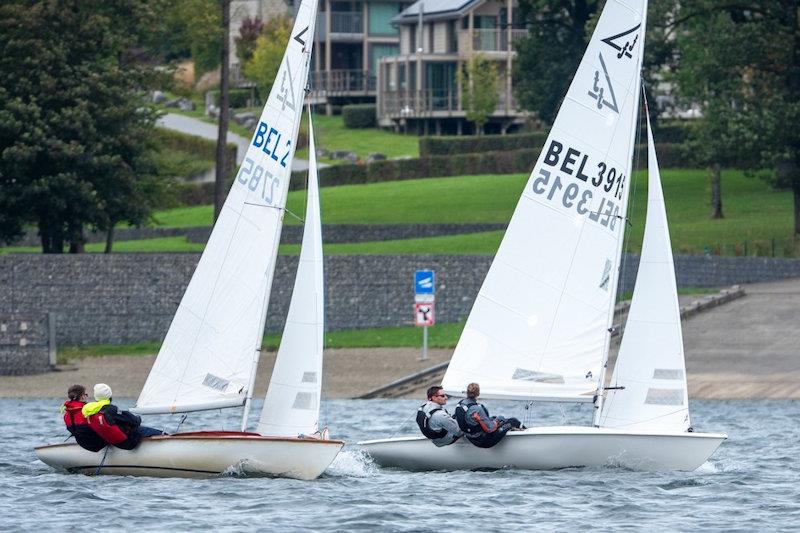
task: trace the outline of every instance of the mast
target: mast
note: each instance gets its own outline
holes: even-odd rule
[[[627,217],[620,220],[620,234],[617,246],[617,257],[616,274],[613,278],[611,290],[612,297],[610,301],[605,343],[601,368],[594,404],[593,426],[599,427],[600,420],[604,398],[604,391],[610,347],[619,278],[621,274],[622,258]],[[631,189],[633,181],[633,174],[635,170],[633,163],[633,156],[637,134],[638,122],[639,115],[638,110],[642,97],[642,82],[641,75],[644,53],[645,38],[646,34],[647,12],[648,3],[644,2],[642,20],[642,39],[638,70],[640,83],[637,84],[637,111],[632,114],[631,134],[630,143],[631,148],[630,153],[631,168],[628,185]],[[630,205],[630,191],[627,200]]]

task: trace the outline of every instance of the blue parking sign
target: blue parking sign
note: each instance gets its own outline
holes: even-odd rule
[[[415,294],[434,294],[435,290],[435,276],[433,270],[416,270],[414,278]]]

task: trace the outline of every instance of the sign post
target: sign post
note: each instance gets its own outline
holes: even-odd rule
[[[428,327],[435,324],[435,274],[433,270],[417,270],[414,277],[415,295],[414,313],[415,319],[415,326],[423,328],[423,344],[421,360],[428,360]]]

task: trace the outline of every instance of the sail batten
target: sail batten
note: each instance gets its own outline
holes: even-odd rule
[[[628,182],[632,168],[633,138],[631,132],[638,110],[638,88],[644,30],[642,24],[644,0],[627,4],[614,0],[608,1],[530,177],[520,197],[505,234],[470,314],[443,381],[446,390],[462,391],[470,381],[480,382],[483,397],[514,397],[518,399],[592,398],[596,392],[607,345],[608,325],[613,308],[620,247],[627,210]],[[560,384],[530,381],[523,385],[514,375],[560,375]]]

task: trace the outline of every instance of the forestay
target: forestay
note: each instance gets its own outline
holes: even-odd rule
[[[612,385],[623,389],[612,389],[603,407],[600,423],[602,427],[683,432],[690,426],[683,342],[674,266],[659,170],[648,115],[648,202],[643,244],[636,282],[624,333],[614,370]]]
[[[501,244],[475,302],[442,384],[451,393],[463,393],[468,382],[479,381],[483,397],[549,400],[591,401],[595,394],[607,348],[615,296],[622,237],[624,231],[639,94],[641,61],[645,33],[646,1],[608,1],[540,155],[515,210]]]
[[[292,436],[314,434],[318,428],[323,355],[324,315],[323,254],[322,247],[320,207],[314,137],[309,111],[309,166],[305,223],[297,272],[291,301],[277,357],[257,430],[261,435]]]
[[[275,81],[246,155],[195,271],[191,279],[137,403],[136,410],[143,413],[180,412],[243,405],[252,390],[270,292],[306,83],[314,29],[317,0],[304,0],[299,8],[290,39]]]

